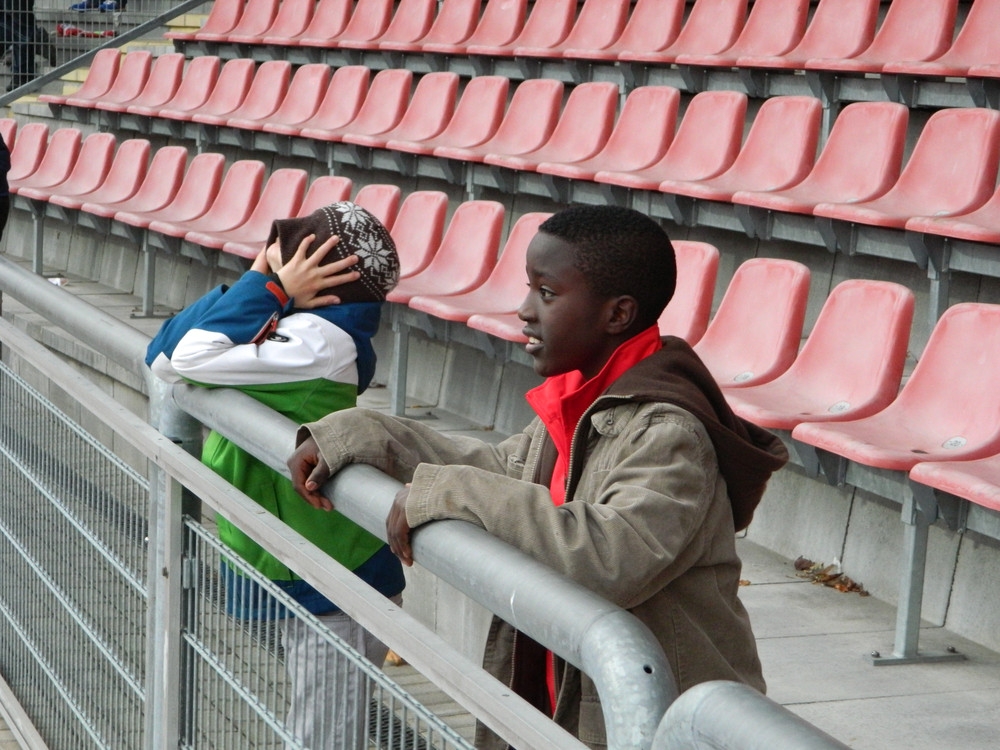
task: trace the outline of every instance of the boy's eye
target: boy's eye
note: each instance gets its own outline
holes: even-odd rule
[[[539,292],[540,296],[544,298],[550,298],[555,296],[555,292],[549,288],[545,287],[540,287]]]

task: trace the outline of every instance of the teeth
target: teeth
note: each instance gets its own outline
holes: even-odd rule
[[[530,344],[541,344],[540,339],[533,337],[529,337],[528,342]]]

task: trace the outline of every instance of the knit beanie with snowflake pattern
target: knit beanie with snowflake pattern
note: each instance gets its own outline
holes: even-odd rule
[[[399,260],[394,242],[385,226],[367,210],[349,201],[340,201],[319,209],[304,217],[277,220],[273,222],[266,247],[278,240],[283,263],[287,263],[295,253],[303,239],[312,233],[316,236],[307,251],[307,257],[334,234],[341,239],[326,255],[321,263],[325,264],[356,254],[360,260],[352,269],[360,272],[360,278],[353,282],[326,290],[320,293],[336,295],[343,303],[358,302],[384,301],[387,293],[397,285],[399,274]]]

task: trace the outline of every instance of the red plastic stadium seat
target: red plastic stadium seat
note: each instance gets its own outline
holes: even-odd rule
[[[908,473],[911,481],[963,498],[983,507],[993,510],[1000,510],[1000,454],[972,461],[927,461],[916,464]]]
[[[542,162],[569,163],[592,157],[605,145],[613,128],[618,98],[618,86],[609,82],[586,82],[574,87],[568,96],[565,106],[551,135],[542,146],[526,152],[518,151],[509,155],[501,151],[493,151],[483,158],[484,163],[515,170],[532,171]]]
[[[159,101],[155,98],[149,101],[129,103],[124,110],[130,114],[146,117],[157,117],[162,110],[171,109],[182,111],[191,110],[204,104],[214,88],[223,64],[219,57],[211,56],[200,56],[191,60],[183,74],[181,80],[174,93],[164,101]]]
[[[922,0],[895,0],[890,5],[883,21],[869,46],[858,55],[845,59],[815,58],[807,61],[803,67],[810,70],[865,73],[880,72],[885,64],[895,61],[929,60],[938,57],[948,49],[953,37],[958,0],[941,0],[930,4]]]
[[[395,242],[400,263],[400,278],[406,278],[415,274],[427,266],[441,242],[448,208],[448,195],[440,191],[421,190],[412,192],[404,199],[394,222],[391,234]]]
[[[786,96],[767,99],[761,106],[748,132],[743,146],[730,167],[719,175],[702,180],[690,181],[668,179],[661,182],[658,189],[668,194],[668,202],[675,219],[686,224],[694,223],[693,200],[730,201],[735,192],[743,190],[761,191],[782,189],[800,182],[810,171],[814,163],[823,109],[818,99],[813,97]]]
[[[321,99],[314,113],[305,119],[297,122],[289,121],[285,122],[279,121],[276,117],[262,126],[262,131],[297,137],[304,128],[327,130],[338,128],[352,121],[357,115],[368,92],[370,69],[364,66],[345,66],[337,69],[333,74],[321,95]]]
[[[127,199],[134,195],[146,176],[151,150],[150,141],[143,139],[130,139],[122,142],[115,153],[105,177],[91,191],[67,193],[60,187],[58,192],[50,196],[50,202],[67,208],[80,209],[85,202],[106,203],[116,203]],[[81,149],[81,158],[85,155]]]
[[[470,37],[474,31],[478,20],[481,6],[481,0],[443,0],[432,25],[425,35],[413,41],[393,40],[388,39],[388,33],[378,41],[378,49],[385,51],[404,52],[416,52],[424,50],[424,45],[433,44],[460,44]]]
[[[471,316],[466,323],[467,327],[486,333],[497,338],[515,343],[525,344],[528,339],[523,333],[524,322],[520,319],[517,313],[477,314]]]
[[[236,58],[228,61],[223,65],[208,97],[197,103],[197,97],[182,100],[181,93],[184,89],[183,84],[175,98],[156,113],[156,117],[190,122],[196,115],[206,115],[210,116],[227,115],[235,110],[242,104],[255,77],[255,62],[248,58]],[[185,109],[180,108],[188,104],[193,105]]]
[[[236,113],[225,121],[228,127],[261,131],[267,125],[293,125],[304,122],[315,114],[325,93],[329,88],[331,76],[330,66],[323,64],[308,64],[299,66],[288,84],[277,108],[265,116],[253,118],[246,116],[254,113],[241,106],[241,116]]]
[[[349,200],[353,182],[347,177],[329,175],[317,178],[309,186],[295,215],[300,216],[306,216],[323,207],[335,202]],[[254,237],[252,241],[230,240],[225,241],[221,248],[224,253],[249,258],[255,257],[262,247],[262,243],[266,240],[266,231],[264,238]],[[275,213],[271,218],[283,218]]]
[[[88,70],[86,79],[77,91],[72,94],[66,95],[41,94],[38,100],[47,103],[57,105],[65,104],[71,97],[83,101],[91,101],[95,100],[108,91],[117,75],[121,56],[120,50],[108,48],[98,51],[95,55]]]
[[[116,201],[106,200],[99,202],[89,199],[80,206],[80,211],[106,218],[111,218],[119,211],[130,211],[139,212],[154,211],[165,206],[173,199],[180,187],[184,174],[187,158],[187,148],[180,146],[169,146],[160,148],[154,153],[141,183],[132,195],[122,200]]]
[[[692,98],[662,159],[647,167],[629,171],[610,170],[597,172],[594,177],[595,182],[642,190],[657,190],[664,179],[687,180],[707,179],[721,173],[730,167],[739,152],[742,139],[747,103],[747,95],[734,91],[701,92]]]
[[[245,30],[241,31],[234,31],[227,34],[227,44],[275,44],[270,39],[286,39],[294,37],[304,32],[312,18],[316,4],[315,0],[281,0],[271,23],[266,29],[261,30],[258,25],[252,34]]]
[[[739,35],[733,44],[724,50],[713,54],[686,53],[678,55],[675,61],[678,65],[713,67],[736,66],[738,58],[744,55],[779,55],[794,47],[800,40],[805,30],[810,4],[809,0],[756,0]]]
[[[17,121],[13,118],[0,118],[0,138],[10,151],[14,147],[17,128]]]
[[[398,186],[389,184],[370,184],[361,188],[355,196],[353,202],[367,210],[382,222],[386,229],[391,232],[398,212],[401,199],[401,190]]]
[[[520,32],[510,43],[491,46],[479,43],[467,46],[464,54],[483,56],[513,56],[516,48],[547,48],[556,46],[567,36],[572,28],[577,8],[577,0],[535,0]]]
[[[430,41],[420,45],[423,52],[448,55],[466,55],[470,46],[494,47],[507,45],[512,42],[522,30],[527,15],[527,0],[488,0],[475,29],[468,38],[460,42],[450,42]]]
[[[677,240],[672,243],[676,254],[677,270],[677,281],[675,293],[658,319],[660,334],[678,336],[693,346],[706,331],[710,315],[719,262],[719,250],[714,246],[704,242]]]
[[[207,248],[222,249],[230,242],[254,246],[257,251],[246,257],[253,258],[262,250],[267,239],[272,223],[275,219],[295,216],[299,209],[308,183],[308,175],[305,170],[292,168],[276,169],[268,178],[252,211],[245,221],[227,230],[213,231],[195,230],[184,234],[184,240]]]
[[[504,115],[510,80],[505,76],[475,76],[469,80],[446,127],[438,135],[420,140],[408,140],[390,139],[385,145],[387,149],[417,154],[431,154],[436,147],[471,148],[484,142],[495,134]]]
[[[154,207],[145,207],[138,205],[137,195],[129,208],[123,208],[115,212],[114,221],[145,229],[153,221],[159,219],[165,221],[188,221],[205,213],[211,205],[220,188],[226,159],[222,154],[208,152],[196,155],[191,161],[178,189],[166,204]],[[150,194],[145,189],[148,179],[139,193],[146,195]],[[149,199],[150,205],[156,201]]]
[[[276,29],[276,24],[264,35],[263,44],[267,45],[288,46],[296,46],[301,38],[312,38],[317,39],[332,38],[342,32],[350,18],[353,7],[353,0],[320,0],[315,5],[308,24],[301,32],[292,35],[289,29]]]
[[[54,132],[45,147],[44,152],[36,168],[23,176],[8,176],[9,189],[12,194],[16,194],[23,188],[48,188],[65,181],[72,171],[81,149],[82,139],[81,130],[74,128],[60,128]],[[17,165],[12,155],[12,173]]]
[[[172,98],[180,85],[184,68],[185,56],[181,53],[169,53],[157,56],[153,62],[147,78],[140,91],[133,97],[112,102],[109,97],[96,101],[94,106],[99,109],[108,111],[123,112],[130,106],[146,106],[161,107]],[[115,82],[115,88],[121,76]]]
[[[835,422],[867,417],[886,407],[896,396],[904,367],[914,306],[914,294],[900,284],[852,278],[840,283],[829,294],[798,356],[786,371],[771,381],[755,386],[725,389],[727,401],[739,416],[766,428],[788,430],[803,422]]]
[[[456,160],[481,162],[488,153],[518,154],[532,151],[546,142],[554,130],[560,111],[564,86],[561,82],[550,79],[532,79],[521,82],[515,90],[503,119],[494,135],[488,140],[476,146],[461,148],[442,146],[435,148],[433,152],[435,156]]]
[[[344,28],[337,34],[330,36],[317,36],[313,30],[294,40],[295,45],[309,47],[333,48],[338,46],[339,42],[346,39],[360,41],[377,39],[384,33],[392,19],[394,5],[393,0],[358,0]]]
[[[339,126],[320,129],[313,125],[300,129],[298,136],[324,141],[339,141],[346,132],[358,135],[383,133],[398,125],[408,105],[413,75],[411,71],[403,69],[388,69],[377,72],[355,117],[347,123]],[[318,120],[323,108],[317,114]]]
[[[901,104],[886,102],[857,102],[845,107],[835,121],[827,140],[812,170],[801,182],[787,189],[771,191],[738,191],[732,195],[732,203],[761,209],[764,216],[756,216],[756,222],[765,221],[770,212],[811,214],[818,203],[856,203],[874,199],[888,191],[899,177],[906,139],[908,109]]]
[[[996,32],[1000,24],[1000,3],[996,0],[976,0],[971,6],[959,32],[949,48],[942,55],[926,61],[913,61],[903,60],[889,61],[883,68],[883,73],[916,75],[921,76],[958,77],[965,76],[969,68],[976,65],[1000,59],[1000,40]]]
[[[472,314],[507,313],[516,311],[525,296],[525,266],[527,249],[540,224],[550,217],[551,213],[535,212],[523,214],[512,228],[498,260],[483,283],[466,292],[452,295],[419,295],[411,297],[408,302],[409,307],[445,320],[465,322]]]
[[[627,96],[620,115],[604,147],[595,156],[571,162],[542,162],[537,165],[537,172],[578,180],[593,180],[597,172],[610,170],[625,171],[641,170],[655,163],[664,156],[674,135],[681,93],[676,88],[665,86],[645,86],[636,88]]]
[[[956,239],[989,244],[1000,244],[1000,190],[996,190],[986,203],[970,212],[951,216],[916,216],[905,222],[905,231],[945,238]]]
[[[279,0],[246,0],[243,10],[236,25],[226,31],[212,32],[207,32],[204,28],[195,33],[193,41],[202,42],[234,43],[238,40],[262,38],[272,23],[278,11]]]
[[[993,192],[1000,158],[1000,114],[989,110],[970,108],[939,110],[928,119],[899,178],[890,190],[880,197],[855,204],[821,203],[814,208],[814,215],[841,222],[902,229],[908,220],[915,216],[944,216],[965,213],[985,203]],[[838,246],[844,243],[843,237],[838,233]]]
[[[736,269],[716,312],[694,349],[718,382],[725,387],[746,387],[768,382],[787,370],[796,357],[801,338],[809,291],[810,273],[808,267],[795,261],[767,258],[753,258],[744,262]]]
[[[243,13],[245,0],[214,0],[205,22],[197,32],[168,32],[164,34],[165,38],[175,41],[193,41],[199,33],[212,34],[226,33],[233,29],[239,21]]]
[[[501,202],[475,200],[461,203],[455,210],[438,248],[429,264],[420,272],[401,281],[387,296],[388,301],[405,304],[416,295],[459,294],[479,286],[486,279],[496,260],[505,211]]]
[[[813,15],[800,41],[791,49],[779,55],[746,54],[739,57],[735,64],[740,68],[802,69],[808,60],[818,58],[844,59],[854,57],[868,47],[874,37],[880,0],[819,0]]]
[[[545,47],[520,46],[514,49],[515,56],[532,57],[562,57],[571,49],[603,49],[612,45],[623,32],[628,16],[632,0],[585,0],[569,33],[560,43]]]
[[[131,102],[139,96],[149,78],[153,60],[152,53],[145,50],[136,50],[126,53],[121,61],[118,71],[111,86],[102,94],[98,98],[92,99],[83,98],[76,95],[69,97],[65,104],[69,106],[80,106],[92,108],[106,108],[110,105],[122,106]]]
[[[582,58],[596,60],[614,60],[623,52],[642,52],[651,53],[664,49],[675,40],[681,29],[686,0],[636,0],[623,30],[619,37],[610,45],[597,49],[589,47],[574,47],[567,44],[563,55],[568,58]]]
[[[108,133],[92,133],[85,138],[71,169],[64,180],[48,184],[39,184],[33,179],[41,170],[24,182],[17,185],[17,194],[27,199],[47,201],[52,195],[57,193],[68,196],[78,195],[88,193],[99,187],[108,173],[114,154],[116,142],[115,135]],[[57,146],[54,142],[49,144],[48,153]]]
[[[395,42],[407,44],[414,43],[428,33],[437,11],[437,0],[401,0],[384,32],[373,38],[354,38],[344,35],[338,38],[337,47],[349,49],[378,49],[383,41],[389,43]]]
[[[8,183],[15,183],[23,180],[39,167],[47,148],[49,133],[48,125],[42,122],[30,122],[22,126],[14,144],[7,143],[11,154],[11,166],[7,176]]]
[[[375,134],[347,132],[342,136],[342,142],[374,148],[384,148],[388,141],[396,139],[418,141],[436,136],[443,131],[454,112],[459,84],[459,76],[451,72],[432,72],[421,77],[415,86],[412,97],[397,125],[389,130]]]
[[[730,47],[736,40],[746,21],[747,15],[747,0],[696,0],[676,39],[667,47],[654,51],[623,51],[618,57],[619,61],[628,62],[669,63],[675,61],[678,55],[689,54],[716,54]]]
[[[257,69],[246,93],[235,109],[219,112],[213,112],[206,109],[192,114],[191,120],[205,125],[237,127],[236,122],[244,121],[262,121],[274,114],[284,98],[291,78],[291,65],[288,61],[270,60],[262,63]]]

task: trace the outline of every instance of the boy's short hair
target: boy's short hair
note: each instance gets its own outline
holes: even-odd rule
[[[305,237],[312,234],[316,236],[307,251],[307,257],[334,234],[340,237],[339,243],[329,251],[321,263],[325,265],[353,254],[358,256],[359,261],[352,269],[360,272],[360,278],[354,282],[325,290],[319,294],[331,294],[340,298],[342,302],[384,301],[387,293],[395,287],[398,281],[400,264],[395,244],[385,226],[370,212],[350,201],[340,201],[317,210],[308,216],[274,221],[267,242],[267,247],[277,240],[280,246],[282,263],[288,263]]]
[[[584,275],[593,292],[604,297],[630,295],[638,301],[638,323],[644,329],[654,324],[672,297],[676,286],[676,262],[674,250],[668,235],[656,221],[635,210],[614,206],[576,206],[556,213],[539,226],[539,230],[568,242],[576,247],[575,267]]]

